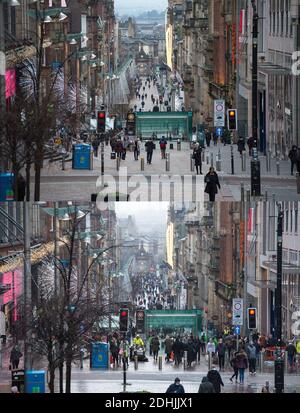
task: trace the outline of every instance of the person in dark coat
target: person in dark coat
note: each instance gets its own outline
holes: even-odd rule
[[[217,355],[218,353],[219,367],[220,371],[223,370],[224,370],[225,360],[226,347],[222,339],[220,339],[216,349]]]
[[[180,379],[178,378],[176,378],[173,384],[170,385],[167,390],[166,393],[182,393],[180,394],[185,393],[184,387],[180,384]]]
[[[152,160],[153,153],[155,146],[153,140],[152,139],[148,141],[145,145],[146,150],[147,154],[147,162],[150,166],[152,162]]]
[[[192,340],[190,340],[187,344],[187,366],[190,367],[191,367],[191,363],[196,360],[196,353],[194,344]]]
[[[288,156],[291,162],[291,175],[293,175],[294,169],[294,168],[297,164],[297,146],[293,145],[292,149],[290,151]]]
[[[205,129],[205,138],[207,147],[210,147],[211,137],[211,132],[207,129]]]
[[[158,336],[154,336],[151,341],[151,345],[154,361],[157,361],[159,349],[160,349],[160,342]]]
[[[213,385],[206,376],[204,378],[203,376],[202,382],[199,387],[198,393],[215,393],[215,389]]]
[[[237,358],[236,365],[238,369],[239,373],[239,376],[240,384],[243,384],[244,382],[244,373],[246,368],[247,370],[248,366],[248,362],[247,355],[243,349],[242,349],[237,353],[236,358]]]
[[[252,156],[253,154],[254,142],[255,144],[254,139],[253,137],[249,137],[248,142],[247,140],[247,144],[249,149],[249,156]]]
[[[175,365],[179,365],[181,363],[182,357],[183,347],[183,343],[181,342],[179,337],[177,337],[173,345],[173,349],[175,361]]]
[[[198,143],[196,143],[193,153],[193,160],[194,158],[197,174],[198,175],[199,175],[199,171],[201,176],[202,174],[202,148],[200,144]]]
[[[12,349],[10,354],[10,358],[11,368],[14,369],[18,369],[20,359],[23,355],[18,346],[16,344]]]
[[[214,368],[208,372],[207,377],[209,381],[213,384],[215,391],[215,393],[221,393],[221,386],[224,386],[220,373]]]
[[[218,192],[218,188],[221,189],[218,176],[214,169],[214,167],[210,167],[210,169],[208,173],[205,177],[205,184],[206,182],[205,193],[209,193],[209,198],[210,202],[215,202],[215,197]]]
[[[238,146],[238,150],[240,154],[241,156],[244,150],[245,152],[245,139],[243,137],[239,137],[237,144]]]
[[[238,381],[238,370],[239,372],[237,365],[237,358],[236,356],[238,352],[235,352],[233,357],[230,362],[231,365],[233,369],[234,373],[231,377],[230,380],[232,382],[233,382],[233,378],[235,377],[236,383],[237,385]]]
[[[98,151],[100,142],[99,141],[98,137],[95,137],[92,142],[93,152],[94,150],[94,156],[97,157],[98,157]]]

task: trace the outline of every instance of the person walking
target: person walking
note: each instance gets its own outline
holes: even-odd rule
[[[170,361],[173,345],[173,339],[168,336],[167,335],[164,343],[166,358],[165,356],[165,361],[168,363]]]
[[[152,160],[153,152],[155,147],[154,143],[152,139],[151,139],[147,142],[146,142],[145,146],[147,154],[147,162],[150,166],[152,162]]]
[[[211,137],[211,132],[207,129],[205,129],[205,138],[207,147],[210,147]]]
[[[212,370],[209,371],[207,375],[208,380],[212,383],[215,390],[215,393],[221,393],[221,386],[225,387],[220,374],[217,370],[216,367],[213,367]]]
[[[257,348],[254,344],[252,340],[247,347],[247,352],[249,363],[249,371],[250,375],[256,375],[256,366],[257,352]]]
[[[209,380],[207,376],[203,377],[203,378],[198,390],[198,393],[215,393],[215,389],[214,386]]]
[[[240,154],[241,156],[245,150],[245,139],[243,137],[239,137],[237,144],[238,146],[238,151]]]
[[[245,369],[249,368],[248,367],[248,362],[247,355],[243,349],[241,349],[237,354],[236,356],[237,360],[236,365],[238,369],[239,373],[239,382],[240,384],[244,384],[244,377]]]
[[[233,382],[233,378],[235,377],[236,383],[237,385],[238,381],[238,375],[239,371],[237,365],[237,357],[236,357],[238,352],[235,352],[233,357],[230,361],[230,363],[233,369],[234,373],[231,377],[230,380],[232,382]]]
[[[151,347],[154,360],[155,361],[157,361],[158,357],[158,353],[160,348],[160,343],[159,339],[157,335],[155,335],[151,340]]]
[[[160,144],[161,154],[161,159],[166,159],[166,152],[167,142],[164,135],[163,137],[162,135],[162,137],[159,143]]]
[[[135,139],[134,144],[134,157],[135,161],[138,161],[140,153],[140,147],[139,140],[137,139]]]
[[[297,350],[294,344],[290,341],[286,349],[287,353],[288,361],[289,366],[292,371],[293,367],[294,369],[295,363],[296,358]]]
[[[14,345],[14,346],[11,351],[10,356],[11,369],[18,369],[19,364],[20,360],[20,359],[23,355],[21,351],[20,350],[18,345]]]
[[[92,142],[93,152],[94,150],[94,156],[97,157],[98,157],[98,151],[100,143],[98,138],[96,135]]]
[[[253,154],[254,143],[254,139],[253,137],[249,137],[247,143],[249,150],[249,156],[251,157]]]
[[[166,393],[181,394],[185,393],[184,387],[181,385],[180,380],[178,377],[176,377],[174,383],[169,386],[166,392]]]
[[[224,344],[222,339],[219,339],[219,342],[217,346],[216,351],[218,356],[219,364],[219,371],[224,371],[225,361],[225,356],[226,348],[225,344]]]
[[[212,339],[209,339],[209,342],[207,343],[206,350],[207,355],[211,355],[212,357],[214,356],[216,351],[216,347],[215,344],[214,344]]]
[[[209,193],[209,201],[211,202],[215,202],[215,197],[218,192],[218,188],[221,189],[218,176],[214,169],[214,167],[210,167],[208,174],[205,177],[205,184],[206,182],[205,193]]]
[[[297,165],[297,146],[295,145],[293,145],[291,150],[290,151],[288,156],[291,162],[291,175],[293,175],[295,165],[296,167]]]
[[[200,144],[200,143],[197,142],[195,145],[193,153],[193,160],[194,158],[197,174],[198,175],[202,175],[202,148]]]
[[[182,359],[183,348],[184,346],[182,342],[181,342],[179,337],[177,337],[173,345],[173,349],[175,361],[175,365],[179,365],[181,363]]]

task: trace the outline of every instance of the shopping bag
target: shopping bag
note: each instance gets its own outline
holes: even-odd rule
[[[116,159],[116,153],[115,152],[111,152],[111,159]]]

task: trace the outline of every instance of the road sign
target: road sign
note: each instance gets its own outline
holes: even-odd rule
[[[214,103],[214,126],[217,127],[224,127],[225,125],[225,101],[223,100],[215,100]]]
[[[237,298],[235,299],[233,299],[233,303],[232,314],[233,312],[232,324],[236,326],[242,326],[243,324],[243,299]]]
[[[241,329],[242,328],[238,325],[239,326],[235,326],[234,329],[234,334],[236,335],[240,335]]]

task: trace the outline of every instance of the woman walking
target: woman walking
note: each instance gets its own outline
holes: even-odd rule
[[[140,153],[140,146],[139,141],[137,138],[134,143],[134,157],[135,161],[138,161]]]
[[[238,352],[235,352],[233,357],[230,362],[231,365],[234,371],[234,374],[231,376],[230,381],[233,382],[233,378],[235,378],[236,382],[237,385],[238,381],[238,376],[239,370],[237,366],[237,357]]]
[[[198,143],[196,143],[193,153],[193,160],[194,158],[197,174],[198,175],[202,175],[202,148],[200,144]]]
[[[221,189],[218,176],[214,169],[214,167],[210,167],[208,174],[205,177],[205,184],[206,182],[205,193],[209,193],[209,201],[211,202],[215,202],[215,197],[218,192],[218,188]]]
[[[249,368],[248,367],[248,361],[246,351],[245,353],[244,349],[241,349],[236,356],[237,360],[236,365],[238,369],[239,375],[239,384],[244,384],[244,375],[245,369]]]

